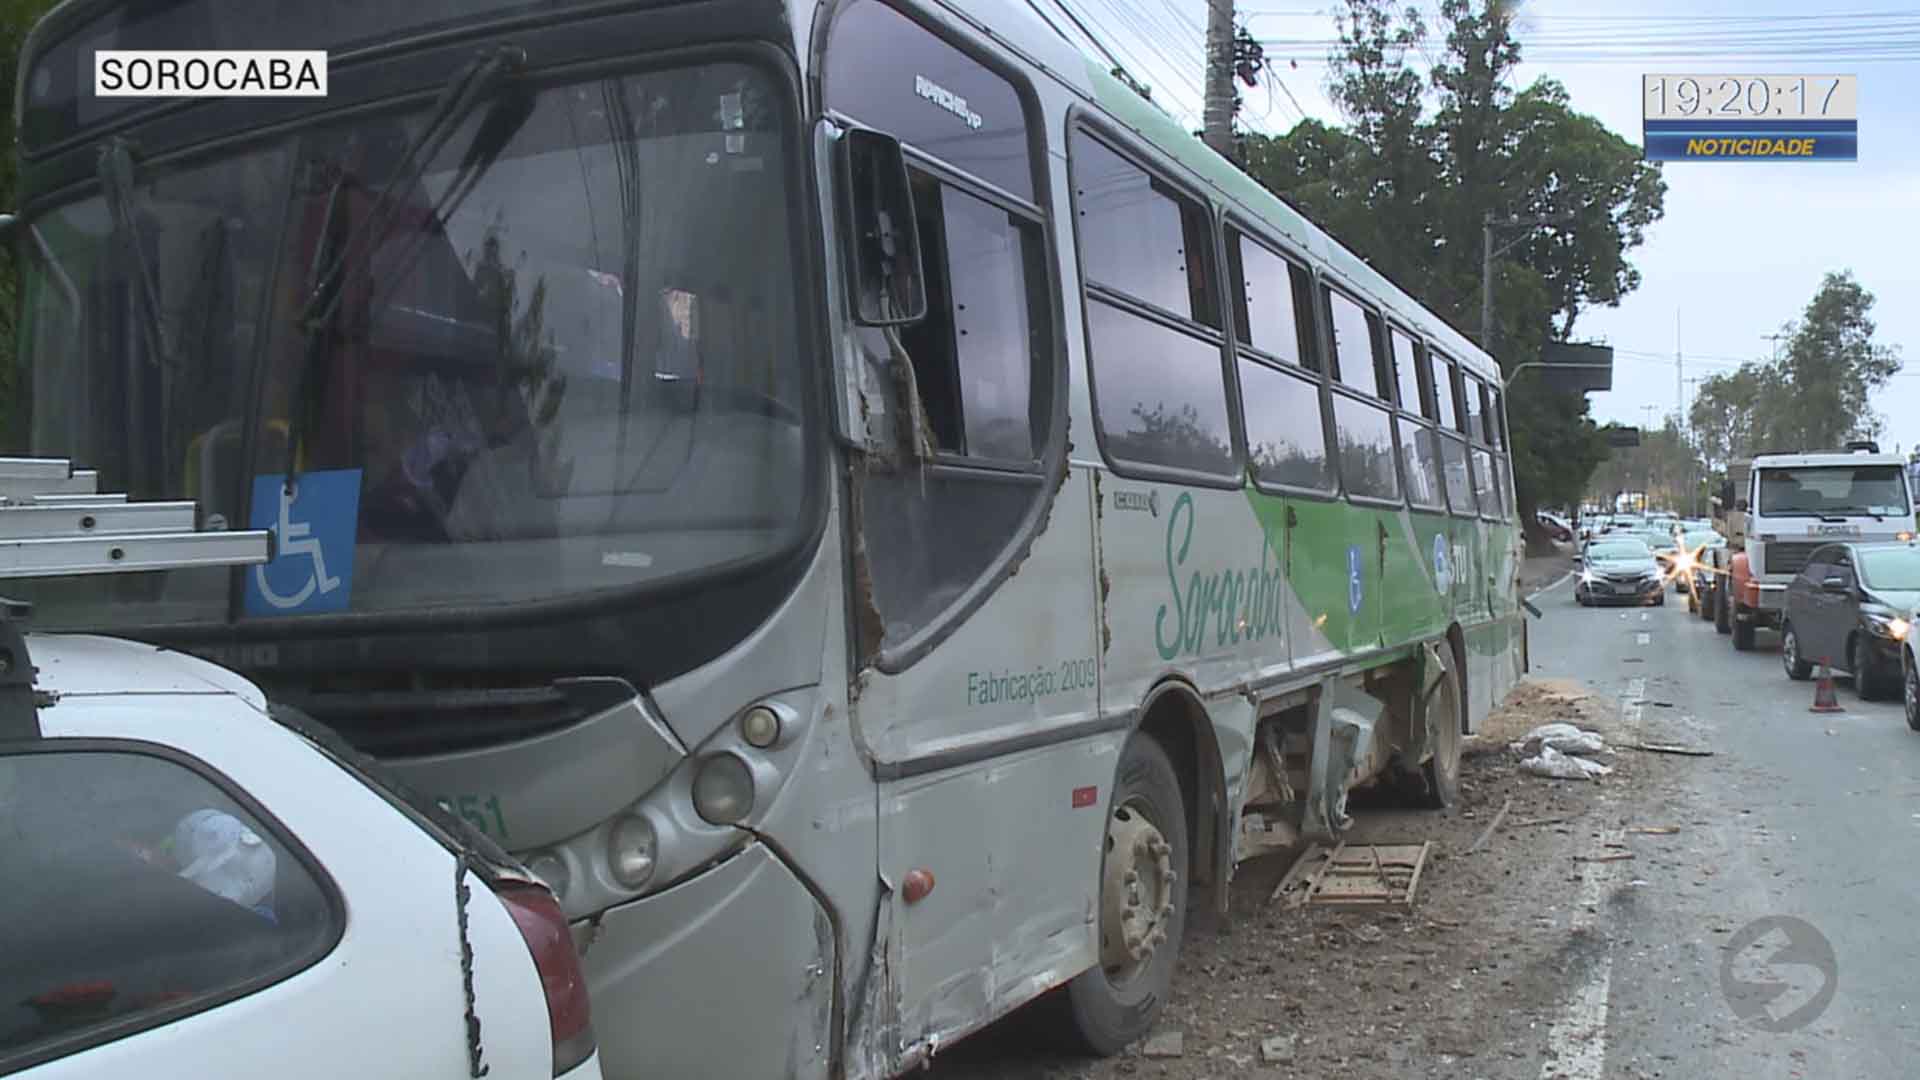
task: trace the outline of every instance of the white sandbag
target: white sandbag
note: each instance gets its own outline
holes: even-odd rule
[[[1562,753],[1550,745],[1544,745],[1536,756],[1526,758],[1520,764],[1521,771],[1533,775],[1555,779],[1590,780],[1610,775],[1613,770],[1609,767],[1587,759]]]
[[[1533,729],[1519,741],[1509,745],[1512,750],[1525,756],[1536,756],[1544,746],[1564,754],[1587,755],[1607,752],[1604,739],[1598,732],[1583,730],[1572,724],[1562,722],[1542,725]]]

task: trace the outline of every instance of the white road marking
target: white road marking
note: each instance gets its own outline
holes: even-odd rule
[[[1650,632],[1636,632],[1636,644],[1643,646],[1650,644]]]
[[[1640,612],[1640,621],[1644,622],[1649,621],[1650,614],[1646,612]]]
[[[1541,1080],[1602,1080],[1605,1073],[1612,952],[1602,940],[1591,971],[1567,1002],[1547,1033],[1548,1055],[1540,1071]],[[1600,911],[1618,874],[1619,862],[1587,862],[1569,928],[1576,933],[1593,933],[1600,921]],[[1644,711],[1645,678],[1631,679],[1619,705],[1622,726],[1633,741],[1640,742]],[[1624,831],[1611,828],[1602,833],[1596,854],[1620,850],[1606,845],[1624,843]]]

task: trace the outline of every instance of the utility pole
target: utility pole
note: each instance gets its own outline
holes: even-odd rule
[[[1233,159],[1234,79],[1234,0],[1208,0],[1209,13],[1206,37],[1206,67],[1203,101],[1203,133],[1206,144],[1223,156]]]
[[[1700,494],[1701,484],[1710,478],[1705,471],[1708,467],[1703,450],[1696,454],[1698,439],[1692,429],[1689,409],[1689,471],[1690,485],[1688,498],[1690,510],[1701,510],[1701,504],[1696,500]],[[1685,380],[1690,387],[1697,385],[1704,378],[1696,376]],[[1696,464],[1701,471],[1695,472]]]
[[[1779,359],[1779,354],[1780,342],[1786,340],[1790,340],[1791,335],[1779,333],[1761,336],[1762,340],[1769,340],[1773,345],[1772,360],[1776,363]]]
[[[1658,406],[1649,403],[1640,407],[1648,416],[1643,428],[1642,446],[1646,471],[1643,480],[1643,510],[1652,510],[1652,495],[1655,484],[1656,454],[1652,452],[1652,444],[1645,436],[1651,424],[1651,419]]]
[[[1490,353],[1494,352],[1492,340],[1492,264],[1497,256],[1526,239],[1526,234],[1514,239],[1496,249],[1494,245],[1494,231],[1496,227],[1542,226],[1565,223],[1575,220],[1576,215],[1570,213],[1553,215],[1513,216],[1498,219],[1490,210],[1483,218],[1482,307],[1479,345],[1482,349]]]
[[[1676,406],[1674,423],[1678,448],[1685,457],[1684,478],[1680,481],[1688,486],[1684,500],[1687,511],[1691,513],[1692,497],[1692,456],[1689,444],[1690,423],[1684,407],[1684,363],[1681,341],[1680,309],[1676,306]]]

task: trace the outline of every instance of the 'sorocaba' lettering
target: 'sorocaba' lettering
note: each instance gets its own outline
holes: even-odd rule
[[[160,96],[209,90],[237,94],[321,90],[318,72],[311,60],[295,64],[285,57],[240,61],[229,56],[211,60],[196,58],[181,59],[165,57],[155,59],[108,57],[100,63],[99,90],[106,92],[123,90]]]
[[[1170,604],[1161,604],[1156,616],[1156,645],[1162,660],[1198,653],[1204,646],[1210,629],[1216,646],[1280,636],[1284,628],[1286,585],[1283,569],[1272,562],[1274,546],[1264,529],[1260,563],[1242,570],[1226,569],[1207,574],[1195,568],[1183,584],[1181,579],[1195,528],[1195,511],[1190,493],[1181,493],[1170,510],[1165,542],[1165,562],[1170,590]]]

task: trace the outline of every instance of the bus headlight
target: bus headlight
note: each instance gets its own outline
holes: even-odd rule
[[[709,757],[700,764],[692,782],[692,799],[696,810],[703,819],[714,825],[731,825],[745,819],[752,811],[754,803],[753,776],[747,764],[735,754],[721,753]]]
[[[778,740],[781,733],[781,723],[778,714],[772,709],[763,705],[751,708],[742,715],[740,725],[742,738],[750,745],[758,749],[770,749]]]
[[[554,893],[556,898],[563,903],[571,882],[571,874],[566,862],[557,852],[543,851],[529,858],[526,863],[527,870],[545,884]]]
[[[648,819],[636,814],[626,814],[616,820],[608,833],[607,848],[608,869],[611,876],[623,887],[635,890],[643,888],[651,878],[657,864],[658,852],[657,834]]]

